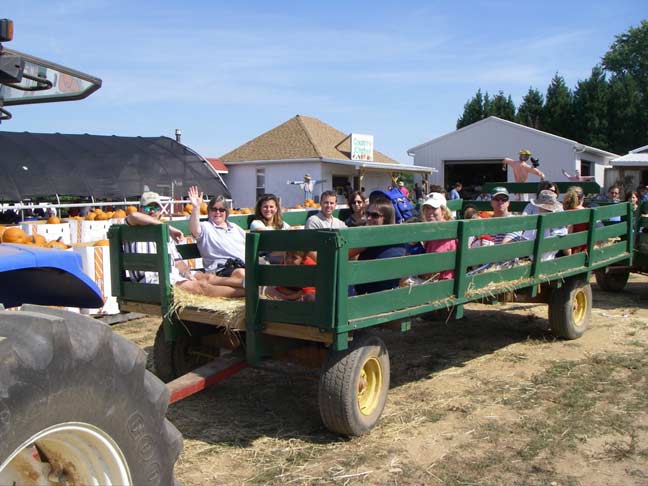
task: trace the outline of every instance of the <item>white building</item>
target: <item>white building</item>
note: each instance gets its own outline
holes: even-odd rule
[[[606,169],[605,178],[606,187],[615,183],[619,183],[623,184],[625,188],[633,190],[639,186],[648,184],[648,145],[630,151],[629,153],[623,156],[612,159],[610,163],[611,167]]]
[[[350,136],[314,118],[298,115],[221,157],[220,161],[227,165],[229,171],[226,180],[232,195],[234,207],[253,207],[258,197],[268,192],[281,197],[283,207],[291,207],[304,202],[304,193],[298,185],[290,185],[287,181],[302,181],[305,174],[309,174],[313,181],[322,181],[315,184],[313,192],[315,199],[325,190],[337,190],[339,203],[345,203],[343,187],[348,183],[352,189],[364,188],[366,196],[373,190],[386,188],[391,184],[392,176],[408,172],[427,175],[431,172],[431,168],[402,164],[373,149],[373,161],[352,160]]]
[[[558,136],[492,116],[409,149],[407,153],[414,158],[413,162],[418,166],[427,166],[438,170],[430,177],[433,183],[447,186],[455,182],[461,182],[467,187],[479,185],[485,182],[514,181],[511,168],[507,169],[507,174],[503,173],[502,160],[507,157],[517,160],[520,149],[529,149],[540,162],[539,169],[545,174],[546,179],[556,182],[567,181],[566,177],[562,174],[562,169],[573,175],[577,169],[584,176],[593,175],[597,183],[604,186],[604,170],[617,155]],[[529,182],[537,181],[538,177],[530,176]]]

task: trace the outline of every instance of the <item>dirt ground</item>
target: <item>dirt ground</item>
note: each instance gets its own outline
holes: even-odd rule
[[[411,332],[379,331],[389,350],[392,369],[390,394],[381,421],[369,435],[348,440],[328,433],[320,421],[317,404],[318,373],[282,365],[244,371],[225,382],[170,407],[168,416],[185,437],[184,450],[176,466],[176,475],[183,485],[334,484],[544,485],[557,486],[647,485],[648,477],[648,277],[632,276],[625,292],[618,294],[600,292],[593,283],[594,305],[590,330],[579,341],[556,341],[547,329],[547,305],[523,304],[469,305],[464,320],[447,322],[414,320]],[[113,327],[149,351],[158,318],[146,318]]]

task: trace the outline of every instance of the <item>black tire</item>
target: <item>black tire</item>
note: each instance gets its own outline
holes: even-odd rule
[[[390,366],[388,353],[385,345],[379,337],[369,334],[356,336],[347,350],[342,352],[330,352],[324,364],[320,379],[318,399],[321,417],[326,427],[333,432],[348,436],[359,436],[371,430],[380,417],[385,406],[390,380]]]
[[[157,378],[145,370],[146,354],[134,344],[112,332],[109,327],[90,318],[57,309],[26,305],[20,312],[0,311],[0,448],[0,483],[15,467],[15,462],[2,467],[3,462],[20,450],[43,452],[39,459],[55,467],[58,448],[54,445],[61,437],[58,433],[70,424],[79,424],[80,435],[87,429],[96,430],[120,451],[120,464],[126,464],[133,485],[174,485],[173,467],[182,448],[182,437],[175,427],[165,419],[169,396],[167,389]],[[62,465],[62,472],[73,484],[89,484],[88,476],[79,476],[80,464]],[[85,467],[100,452],[90,448],[93,454],[84,451]],[[38,435],[43,435],[33,448],[29,445]],[[114,482],[103,477],[98,483]],[[61,458],[58,464],[65,464],[65,458]]]
[[[163,323],[158,328],[155,338],[153,353],[153,365],[156,376],[166,383],[171,381],[193,370],[210,362],[220,355],[220,348],[208,342],[209,336],[216,334],[214,326],[205,326],[197,324],[185,324],[188,328],[191,335],[179,334],[173,342],[167,342],[164,335]]]
[[[606,273],[606,269],[595,270],[596,283],[601,290],[611,292],[621,292],[625,287],[630,275],[629,271],[622,272]]]
[[[589,326],[592,306],[592,293],[590,284],[580,279],[569,279],[559,288],[554,288],[551,293],[549,305],[549,321],[552,332],[556,337],[573,340],[581,337],[585,332]]]

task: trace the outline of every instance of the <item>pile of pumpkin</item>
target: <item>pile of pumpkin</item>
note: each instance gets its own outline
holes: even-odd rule
[[[37,233],[33,233],[32,235],[27,235],[20,227],[8,227],[0,226],[0,241],[3,243],[10,243],[27,245],[58,249],[68,249],[72,246],[57,240],[53,240],[47,241],[45,237]],[[103,239],[94,243],[92,246],[109,246],[109,240]]]
[[[239,209],[232,209],[230,210],[230,214],[235,215],[248,215],[253,213],[253,209],[249,208],[241,208]]]
[[[311,199],[306,199],[303,205],[297,204],[299,205],[294,206],[294,209],[315,208],[319,208],[320,207],[318,203]]]
[[[133,212],[137,211],[137,208],[134,206],[128,206],[125,210],[119,209],[115,211],[103,211],[101,208],[91,209],[85,217],[79,216],[73,216],[68,219],[75,220],[83,220],[92,221],[96,220],[98,221],[107,220],[115,218],[119,218],[122,219]],[[49,219],[47,223],[52,224]],[[58,222],[60,223],[60,219]]]

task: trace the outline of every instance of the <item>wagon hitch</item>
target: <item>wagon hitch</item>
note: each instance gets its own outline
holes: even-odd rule
[[[166,384],[166,386],[170,393],[169,404],[172,404],[199,392],[212,385],[222,381],[234,375],[249,366],[243,357],[231,355],[217,358],[213,361],[190,372]]]

